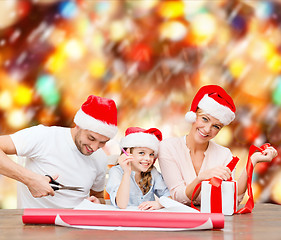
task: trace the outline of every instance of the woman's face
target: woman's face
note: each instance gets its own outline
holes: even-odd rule
[[[155,158],[154,151],[148,148],[144,147],[134,147],[132,153],[134,159],[132,162],[132,170],[136,171],[137,172],[146,172],[150,167],[153,163]]]
[[[214,138],[218,133],[223,126],[223,124],[217,119],[208,114],[198,111],[197,114],[196,122],[193,123],[191,131],[194,137],[196,143],[205,143]]]

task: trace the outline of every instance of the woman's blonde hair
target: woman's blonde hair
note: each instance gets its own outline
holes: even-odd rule
[[[152,180],[152,176],[151,172],[153,168],[153,163],[146,172],[141,172],[141,178],[139,182],[137,182],[138,186],[139,186],[144,196],[150,189]],[[134,147],[130,148],[130,153],[132,153],[134,148],[132,148]],[[128,148],[124,148],[125,152],[127,149]],[[120,155],[124,153],[123,152],[122,150]]]

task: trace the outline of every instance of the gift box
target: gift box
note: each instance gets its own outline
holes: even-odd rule
[[[231,180],[229,181],[222,181],[220,185],[219,183],[217,186],[211,184],[211,181],[202,181],[201,186],[201,212],[204,213],[222,213],[225,215],[233,215],[237,210],[238,204],[238,200],[237,181]]]

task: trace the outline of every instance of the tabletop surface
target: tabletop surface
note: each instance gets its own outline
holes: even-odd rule
[[[49,240],[58,239],[62,240],[83,239],[105,239],[124,240],[128,239],[133,240],[139,239],[148,240],[167,239],[171,240],[176,239],[188,239],[195,240],[199,239],[218,240],[232,240],[241,239],[252,240],[259,239],[268,240],[281,239],[281,206],[272,204],[256,204],[253,213],[240,215],[229,216],[225,216],[225,226],[223,230],[186,231],[177,232],[137,231],[109,231],[77,229],[50,225],[24,225],[22,222],[22,216],[23,210],[17,209],[4,209],[0,210],[0,239],[15,240],[13,239],[40,240]]]

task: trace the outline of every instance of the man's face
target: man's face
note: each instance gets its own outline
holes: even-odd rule
[[[79,151],[84,155],[88,156],[100,148],[102,148],[105,144],[107,142],[111,139],[107,137],[89,130],[78,128],[80,127],[77,127],[77,131],[74,137],[74,141]]]

